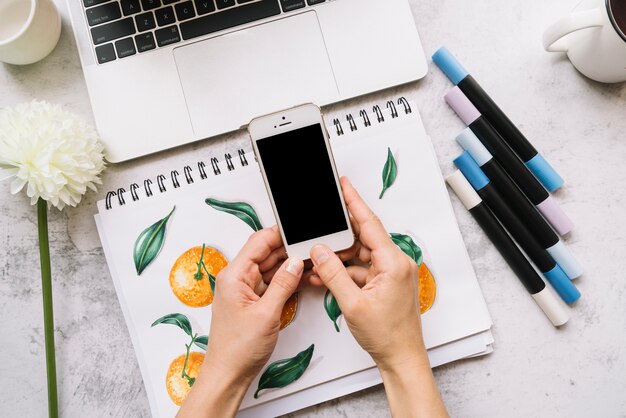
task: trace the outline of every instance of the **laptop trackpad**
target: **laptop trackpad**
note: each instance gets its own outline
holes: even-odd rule
[[[241,30],[175,49],[174,55],[194,131],[200,137],[207,137],[227,131],[235,130],[248,123],[252,118],[308,102],[321,104],[329,102],[339,94],[316,14],[312,11]]]

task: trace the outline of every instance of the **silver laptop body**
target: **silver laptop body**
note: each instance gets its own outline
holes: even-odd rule
[[[100,0],[68,0],[69,12],[98,129],[105,144],[107,160],[119,162],[239,129],[254,117],[310,101],[321,106],[419,79],[426,74],[427,66],[408,0]]]

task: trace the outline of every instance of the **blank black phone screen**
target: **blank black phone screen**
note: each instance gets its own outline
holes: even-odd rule
[[[336,183],[329,154],[327,150],[321,124],[315,124],[256,141],[267,179],[287,242],[290,245],[346,230],[348,227]]]

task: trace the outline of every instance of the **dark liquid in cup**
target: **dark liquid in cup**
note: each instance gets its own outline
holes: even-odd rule
[[[626,0],[608,0],[609,14],[613,22],[621,36],[626,40]]]

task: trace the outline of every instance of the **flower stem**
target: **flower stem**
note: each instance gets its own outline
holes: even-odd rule
[[[56,372],[55,354],[54,333],[53,310],[50,257],[48,234],[47,209],[47,202],[40,198],[37,205],[38,211],[38,227],[40,254],[43,302],[44,327],[47,377],[48,397],[48,409],[50,418],[58,418],[58,413],[57,391]]]

